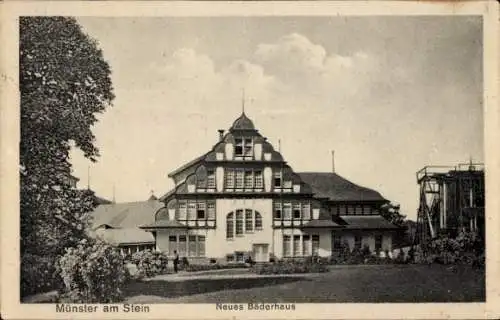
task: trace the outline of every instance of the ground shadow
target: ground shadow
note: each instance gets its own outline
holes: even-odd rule
[[[225,279],[195,279],[183,281],[154,280],[148,281],[134,281],[128,285],[124,291],[124,294],[129,297],[139,295],[151,295],[170,298],[220,291],[242,289],[246,289],[284,284],[291,282],[301,281],[305,279],[304,277],[280,277],[278,278],[255,278]]]

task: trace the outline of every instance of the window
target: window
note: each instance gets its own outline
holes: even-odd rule
[[[197,256],[202,257],[206,256],[205,255],[205,236],[198,236],[197,249]]]
[[[312,255],[317,256],[319,253],[319,235],[312,235]]]
[[[253,214],[252,210],[248,209],[246,209],[245,212],[245,231],[248,232],[252,232],[253,230]]]
[[[186,254],[186,236],[184,235],[179,235],[178,252],[179,255],[181,256],[185,256]]]
[[[361,247],[362,240],[361,236],[355,236],[354,239],[355,237],[354,241],[355,239],[354,244],[354,248],[360,249]]]
[[[293,256],[300,256],[300,248],[301,236],[299,235],[294,235],[293,240]]]
[[[252,139],[250,138],[245,138],[244,141],[244,156],[248,158],[253,156],[253,146]]]
[[[353,206],[347,206],[347,215],[354,215],[355,213],[355,207]]]
[[[242,170],[237,170],[236,173],[236,188],[243,188],[243,179],[244,171]]]
[[[382,235],[376,235],[375,240],[375,250],[376,252],[380,252],[382,248]]]
[[[310,235],[303,235],[303,254],[304,256],[308,256],[311,255],[311,239]]]
[[[207,188],[212,189],[216,188],[215,187],[215,171],[213,170],[208,170],[207,173]]]
[[[190,235],[188,238],[188,256],[196,256],[196,236],[194,235]]]
[[[240,138],[236,138],[235,141],[235,156],[243,156],[243,139]]]
[[[235,213],[235,218],[233,212],[229,213],[227,217],[226,222],[227,233],[226,238],[230,239],[234,237],[234,235],[238,236],[242,236],[245,232],[250,233],[256,230],[262,230],[262,216],[257,212],[250,209],[238,209]]]
[[[359,205],[360,206],[355,206],[355,207],[354,211],[356,215],[362,215],[363,213],[363,206]]]
[[[253,156],[253,142],[251,138],[235,138],[235,157],[252,158]]]
[[[291,241],[291,237],[288,235],[284,235],[283,238],[283,256],[286,257],[290,257],[291,255],[290,247]]]
[[[195,220],[196,218],[196,213],[197,209],[196,202],[192,201],[189,201],[188,204],[188,220]]]
[[[302,206],[302,215],[303,219],[310,219],[310,204],[308,203],[303,203]]]
[[[373,212],[371,212],[371,207],[369,206],[363,206],[363,214],[365,215],[369,215]]]
[[[235,174],[234,170],[230,169],[226,169],[225,174],[225,188],[229,189],[233,189],[234,187],[234,180]]]
[[[281,171],[275,171],[274,174],[274,184],[273,184],[275,188],[281,188],[282,184],[282,182]]]
[[[215,202],[210,201],[207,205],[208,219],[215,219]]]
[[[301,217],[301,207],[300,203],[294,203],[293,206],[293,218],[296,219],[300,219]]]
[[[253,188],[253,172],[251,171],[245,171],[244,174],[244,180],[245,188],[249,189]]]
[[[257,230],[261,230],[262,228],[262,216],[259,214],[261,213],[255,212],[255,229]]]
[[[177,243],[177,238],[174,234],[174,236],[169,236],[169,253],[170,255],[174,255],[174,251],[176,251],[178,250]]]
[[[275,202],[274,205],[274,219],[280,219],[282,218],[282,214],[281,203],[277,202]]]
[[[283,204],[284,218],[286,220],[291,220],[291,203],[285,203]]]
[[[232,212],[228,214],[226,220],[226,237],[227,239],[231,239],[234,238],[234,215]]]
[[[184,201],[179,202],[179,203],[178,220],[186,220],[187,218],[187,211],[186,202]]]
[[[237,236],[243,234],[243,210],[237,210],[236,213],[236,224],[235,233]]]
[[[205,202],[198,202],[197,207],[197,219],[204,219],[206,218],[205,213]]]
[[[255,188],[263,188],[263,180],[262,171],[258,170],[260,171],[254,171],[255,181]]]

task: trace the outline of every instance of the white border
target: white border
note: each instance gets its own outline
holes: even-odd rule
[[[1,69],[0,114],[0,159],[1,271],[1,318],[39,319],[43,318],[58,319],[72,318],[77,319],[134,319],[139,318],[162,319],[196,319],[202,317],[208,319],[237,318],[283,319],[296,318],[305,319],[312,318],[325,319],[342,318],[371,319],[375,318],[392,319],[406,318],[419,319],[454,318],[470,319],[475,318],[498,318],[500,314],[499,298],[500,294],[499,261],[500,165],[500,115],[498,105],[498,76],[499,72],[498,55],[498,5],[495,1],[447,2],[416,2],[402,1],[380,2],[349,1],[335,2],[326,1],[304,2],[207,2],[114,1],[99,2],[89,1],[21,2],[3,2],[0,8],[1,20],[0,65]],[[484,125],[487,205],[487,303],[441,304],[436,303],[402,304],[297,304],[294,312],[263,311],[227,312],[215,311],[215,304],[150,304],[151,313],[77,314],[55,313],[55,305],[21,305],[19,301],[19,214],[18,149],[19,127],[18,66],[18,17],[24,15],[111,16],[320,16],[340,15],[358,16],[382,15],[482,15],[484,20],[484,89],[485,121]]]

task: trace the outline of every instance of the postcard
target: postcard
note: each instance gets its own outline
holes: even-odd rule
[[[262,319],[495,318],[499,316],[499,154],[500,111],[498,105],[498,3],[485,1],[461,2],[264,1],[228,2],[96,1],[8,2],[2,3],[1,90],[2,317],[6,319]]]

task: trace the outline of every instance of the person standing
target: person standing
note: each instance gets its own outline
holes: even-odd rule
[[[174,258],[173,262],[174,266],[174,272],[177,273],[178,271],[179,260],[179,256],[176,250],[174,252]]]

